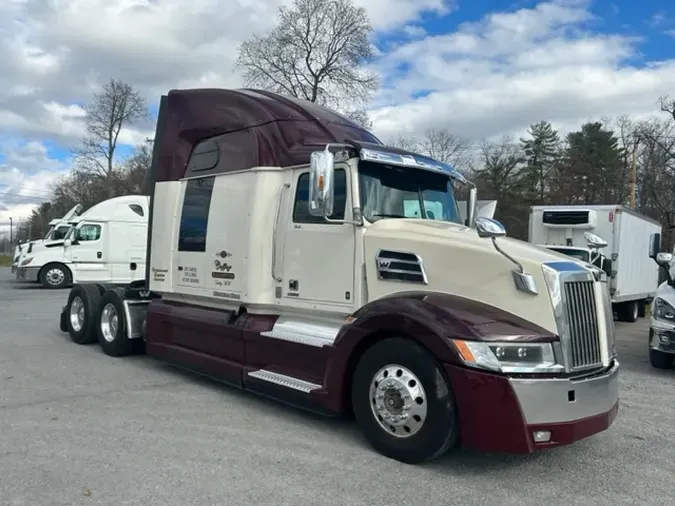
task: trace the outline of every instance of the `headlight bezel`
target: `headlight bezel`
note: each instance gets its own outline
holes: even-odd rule
[[[652,315],[654,319],[675,324],[675,307],[670,303],[666,300],[661,297],[655,297],[652,306]],[[672,315],[670,317],[663,313],[665,311],[669,312]]]
[[[477,341],[458,339],[451,339],[462,362],[467,366],[488,371],[506,374],[556,374],[563,373],[565,369],[557,352],[553,342],[525,342],[503,341]],[[499,356],[499,348],[512,354],[515,349],[517,354],[523,353],[527,355],[527,350],[534,354],[538,352],[541,358],[540,362],[531,362],[512,360],[501,360]]]

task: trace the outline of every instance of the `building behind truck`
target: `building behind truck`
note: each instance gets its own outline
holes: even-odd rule
[[[60,327],[77,344],[99,343],[106,355],[120,356],[144,349],[149,356],[252,392],[328,415],[353,413],[369,444],[384,455],[410,464],[433,459],[458,444],[477,450],[522,453],[568,444],[608,429],[618,413],[618,373],[611,308],[601,273],[509,237],[500,222],[476,215],[477,193],[474,185],[450,166],[421,155],[383,145],[376,137],[344,117],[315,104],[259,90],[203,90],[173,90],[161,98],[153,154],[146,279],[122,288],[93,284],[74,284],[60,315]],[[466,221],[461,218],[454,189],[468,189]]]
[[[646,306],[651,303],[659,283],[659,268],[650,257],[650,241],[655,234],[661,237],[662,227],[659,222],[636,212],[624,206],[614,205],[532,206],[530,210],[529,227],[529,242],[595,265],[605,271],[609,277],[609,289],[614,311],[620,321],[633,322],[645,315]]]
[[[141,195],[132,195],[111,198],[96,204],[80,215],[69,220],[67,234],[60,240],[48,246],[22,255],[16,274],[17,280],[41,283],[46,288],[63,288],[75,283],[97,282],[112,284],[127,284],[136,279],[144,279],[145,275],[149,197]]]

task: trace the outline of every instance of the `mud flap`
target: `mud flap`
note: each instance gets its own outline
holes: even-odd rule
[[[63,333],[68,331],[67,324],[67,305],[64,305],[60,313],[60,329]]]

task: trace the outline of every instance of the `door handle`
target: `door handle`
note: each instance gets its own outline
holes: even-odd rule
[[[98,251],[100,252],[97,252],[97,257],[99,260],[102,256],[102,252]]]

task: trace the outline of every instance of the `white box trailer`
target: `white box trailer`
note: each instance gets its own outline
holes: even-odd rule
[[[659,222],[621,205],[573,205],[569,206],[531,206],[528,237],[530,243],[592,263],[606,271],[609,277],[609,288],[614,310],[621,321],[633,322],[645,314],[645,306],[651,302],[658,286],[659,268],[649,256],[650,238],[655,234],[662,235],[662,226]],[[589,246],[589,233],[602,238],[606,244],[596,248]]]

